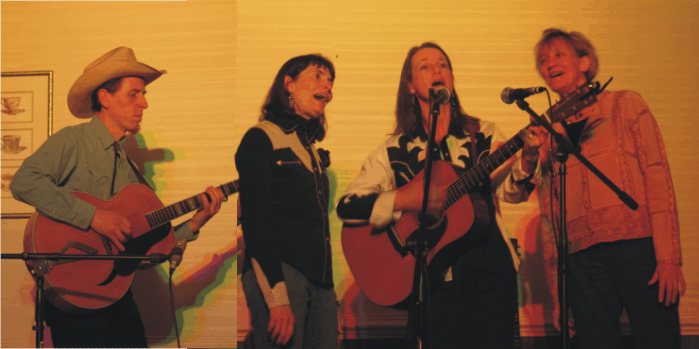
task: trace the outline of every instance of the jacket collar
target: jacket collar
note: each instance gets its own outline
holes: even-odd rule
[[[306,135],[311,142],[316,141],[318,130],[322,127],[317,119],[308,120],[296,114],[285,113],[287,114],[275,115],[270,116],[268,120],[276,124],[287,134],[289,134],[296,131],[297,133]]]

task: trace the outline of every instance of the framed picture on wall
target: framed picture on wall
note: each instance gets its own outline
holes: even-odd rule
[[[1,72],[2,90],[0,94],[1,108],[0,112],[1,122],[1,164],[2,179],[1,200],[2,218],[27,218],[34,209],[30,206],[13,199],[9,191],[9,185],[14,177],[14,174],[24,159],[34,152],[52,133],[53,115],[53,71],[25,71],[23,72]]]

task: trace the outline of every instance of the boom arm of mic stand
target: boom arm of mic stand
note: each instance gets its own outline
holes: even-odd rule
[[[572,154],[585,166],[617,195],[623,203],[633,210],[638,209],[638,204],[633,198],[623,191],[586,158],[580,153],[580,148],[572,145],[570,141],[559,133],[554,130],[550,123],[549,123],[542,117],[537,114],[530,108],[528,103],[522,99],[518,99],[516,103],[520,109],[527,112],[539,125],[544,127],[554,138],[561,150],[567,153]]]

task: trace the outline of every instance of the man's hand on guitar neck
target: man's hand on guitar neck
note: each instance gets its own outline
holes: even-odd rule
[[[200,194],[200,201],[202,206],[192,218],[189,223],[192,232],[197,232],[207,223],[209,219],[219,211],[222,203],[226,197],[220,189],[209,185],[204,193]]]
[[[120,214],[115,211],[96,209],[90,225],[93,230],[109,239],[120,251],[124,251],[125,247],[123,243],[127,241],[127,236],[131,234],[131,229],[130,222]]]

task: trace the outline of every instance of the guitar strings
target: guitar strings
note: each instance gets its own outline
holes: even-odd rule
[[[498,162],[501,164],[515,154],[522,146],[523,142],[519,136],[515,136],[496,150],[493,154],[482,161],[479,166],[474,167],[468,170],[464,175],[459,177],[455,182],[448,187],[447,194],[447,198],[445,202],[445,208],[448,208],[473,189],[481,184],[483,177],[487,176],[498,166]],[[394,226],[397,232],[408,230],[413,223],[407,219],[400,219]],[[407,213],[407,215],[415,216],[418,220],[422,220],[422,214]]]
[[[206,193],[201,193],[191,197],[180,201],[166,207],[161,208],[136,217],[126,217],[132,224],[132,226],[140,226],[147,225],[150,231],[182,215],[192,211],[198,209],[202,206],[199,198]],[[235,194],[239,191],[239,179],[219,186],[219,189],[227,196]],[[95,234],[81,240],[88,245],[100,243],[102,235],[91,229]]]

